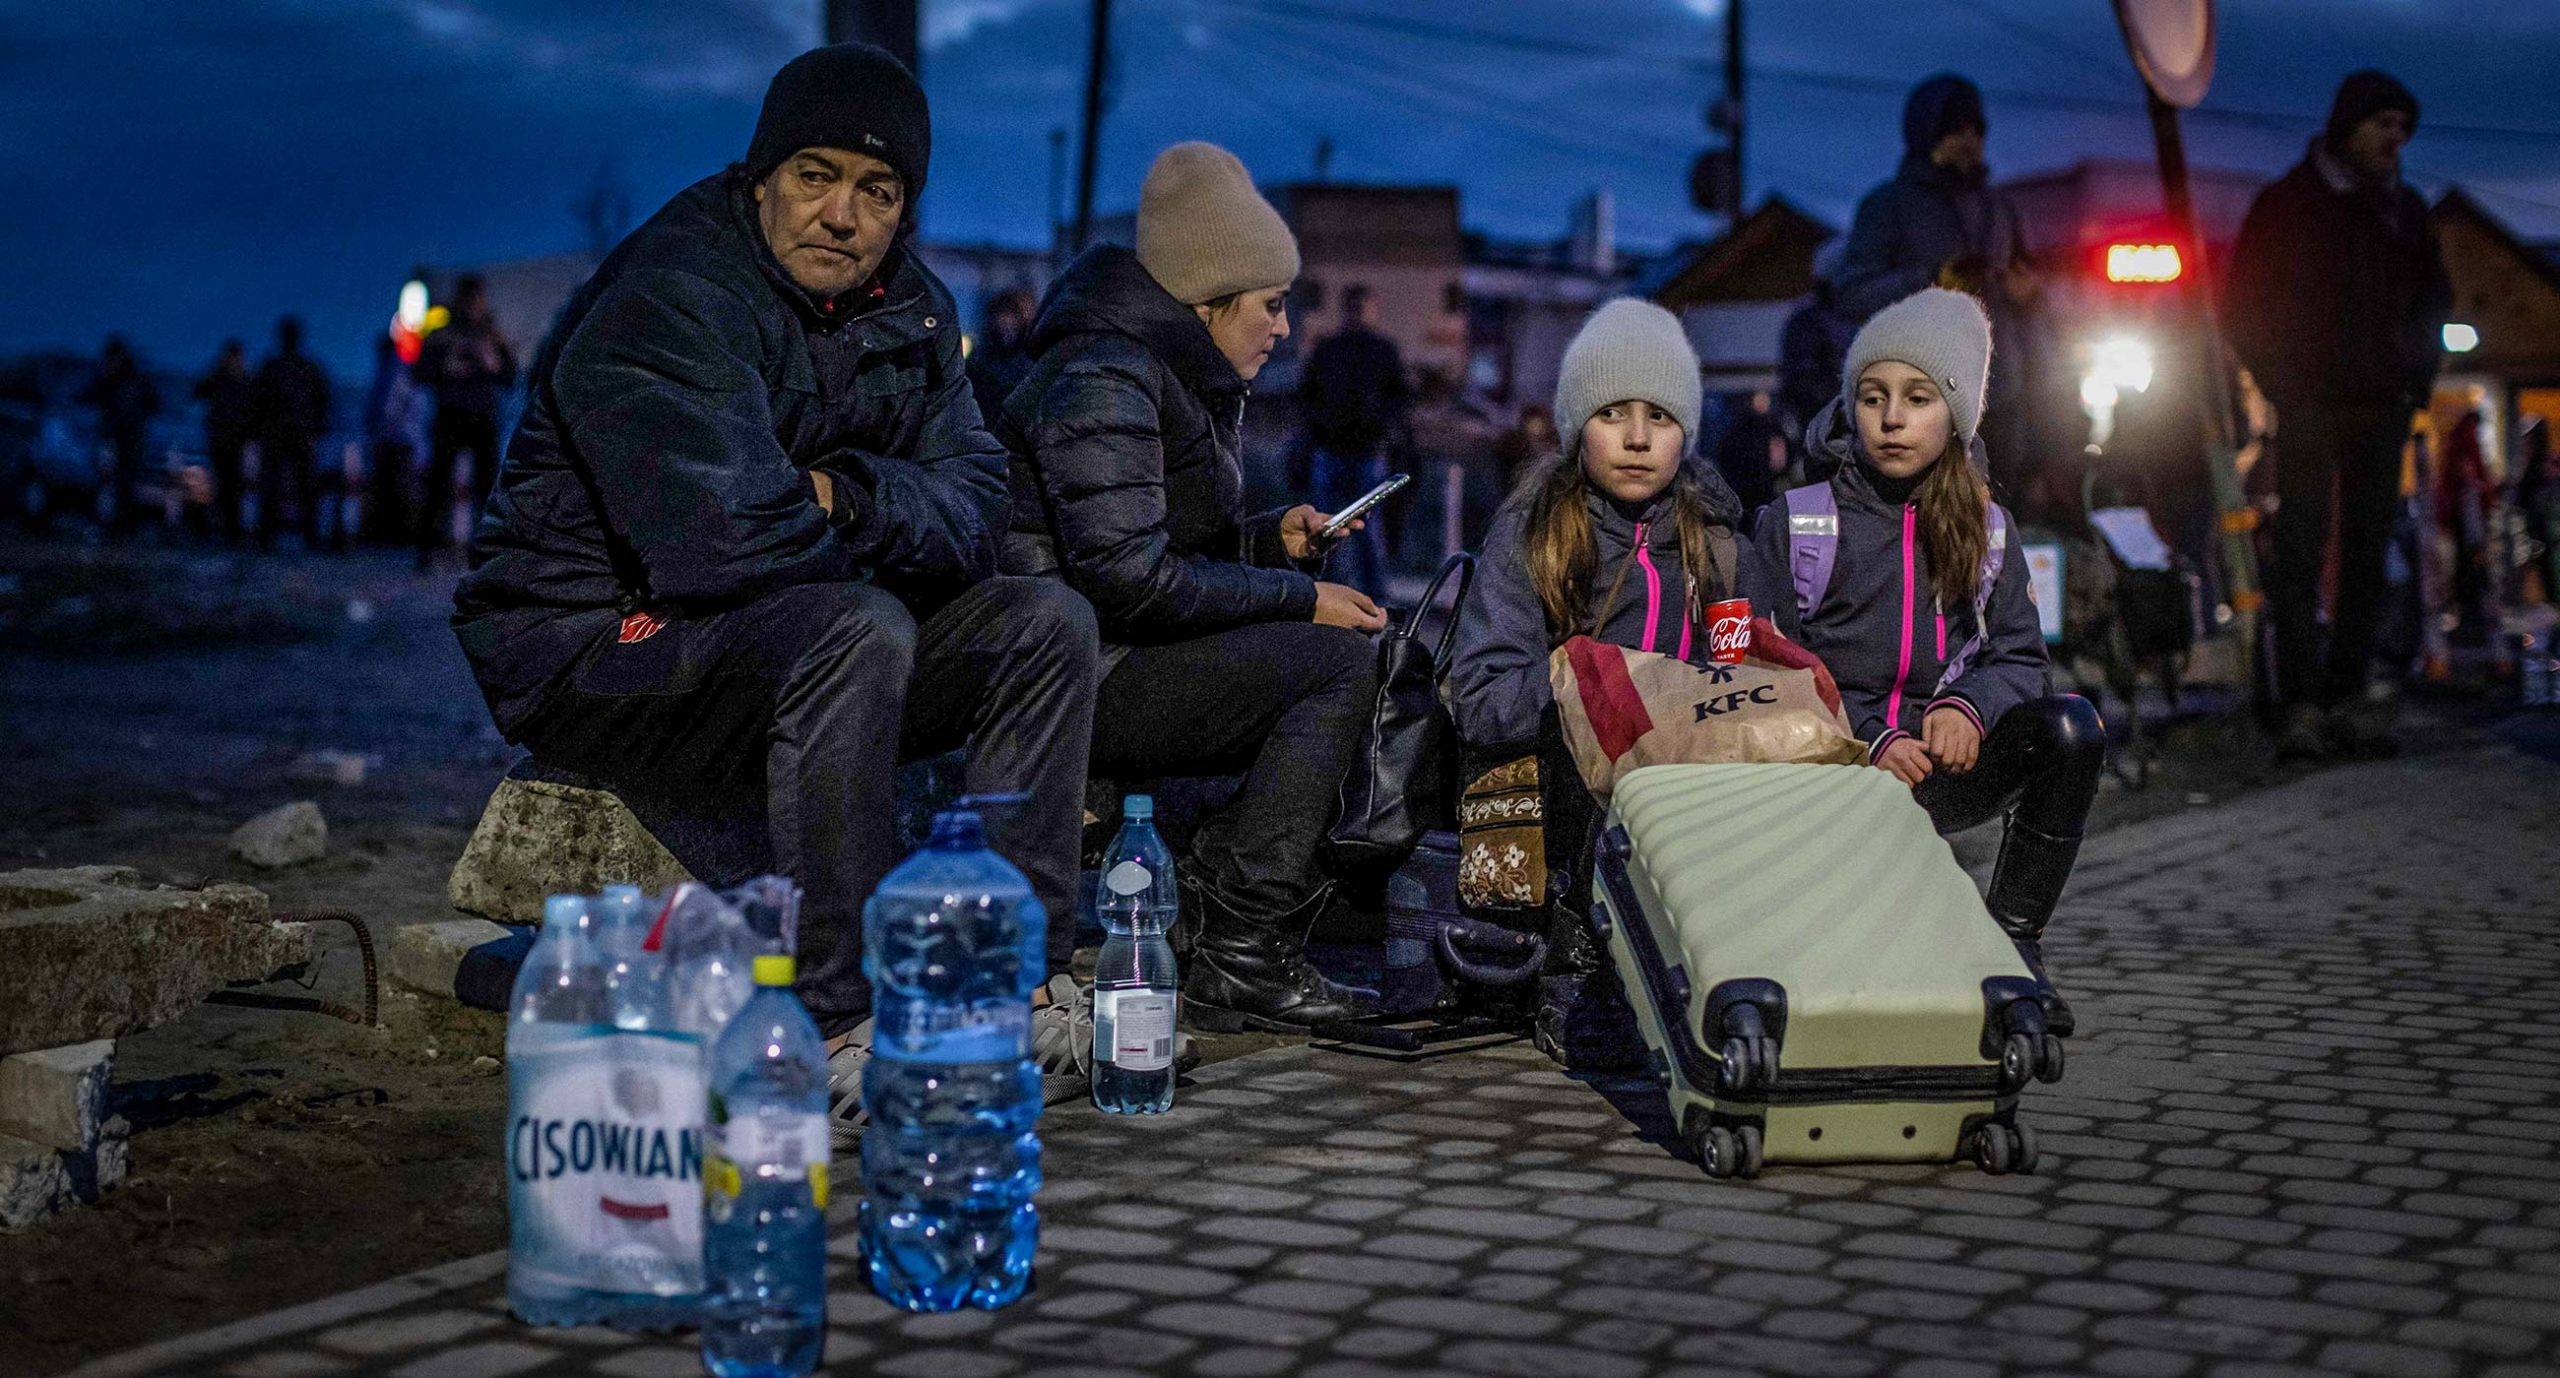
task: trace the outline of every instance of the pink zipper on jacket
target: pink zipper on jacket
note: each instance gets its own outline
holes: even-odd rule
[[[1913,657],[1913,623],[1915,588],[1914,544],[1916,519],[1914,506],[1906,503],[1902,509],[1902,602],[1898,667],[1889,702],[1888,727],[1899,729],[1902,704]]]
[[[1661,601],[1661,578],[1650,554],[1647,539],[1647,523],[1640,521],[1636,524],[1634,536],[1637,562],[1644,572],[1647,594],[1647,615],[1640,650],[1650,652],[1656,649],[1656,633]],[[1686,659],[1685,634],[1682,655]]]

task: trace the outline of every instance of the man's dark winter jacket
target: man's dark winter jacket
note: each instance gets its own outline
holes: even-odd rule
[[[1258,621],[1307,621],[1315,606],[1314,580],[1289,562],[1279,541],[1278,512],[1239,522],[1244,492],[1239,431],[1248,388],[1193,311],[1168,295],[1125,248],[1104,244],[1086,252],[1052,285],[1030,339],[1036,362],[1009,399],[997,426],[1011,452],[1012,513],[1002,555],[1006,573],[1059,575],[1094,604],[1106,642],[1159,645]]]
[[[1339,456],[1355,458],[1378,454],[1400,424],[1410,395],[1400,354],[1392,339],[1357,324],[1327,337],[1312,349],[1300,384],[1300,402],[1314,443]]]
[[[964,376],[956,316],[948,290],[903,247],[893,249],[873,286],[820,302],[793,284],[766,246],[746,181],[733,170],[689,187],[625,240],[572,299],[534,362],[526,411],[505,456],[457,596],[456,629],[502,731],[522,723],[560,674],[636,609],[671,617],[738,606],[777,589],[810,582],[872,579],[926,597],[990,576],[1004,508],[1003,452],[983,425]],[[826,471],[837,495],[832,517],[816,503],[809,470]]]
[[[1905,154],[1893,178],[1869,192],[1859,203],[1839,266],[1831,275],[1839,311],[1851,321],[1861,323],[1881,309],[1935,282],[1942,263],[1967,255],[1978,257],[1995,284],[2001,271],[2027,258],[2020,218],[2012,202],[1989,186],[1985,176],[1960,174],[1932,163],[1930,155],[1944,129],[1945,104],[1957,97],[1956,79],[1943,79],[1916,87],[1906,104],[1903,122]]]
[[[492,322],[470,324],[458,321],[427,338],[416,372],[418,377],[431,389],[439,414],[495,416],[517,374],[517,359],[512,346]]]
[[[1526,563],[1526,529],[1536,485],[1525,484],[1504,503],[1489,532],[1460,620],[1445,692],[1462,738],[1481,748],[1520,746],[1535,740],[1544,712],[1554,702],[1547,668],[1554,643]],[[1668,489],[1639,510],[1630,510],[1594,490],[1585,498],[1594,526],[1595,561],[1590,595],[1596,604],[1625,567],[1628,577],[1598,630],[1598,639],[1616,645],[1703,660],[1709,653],[1704,630],[1685,617],[1689,579]],[[1736,543],[1730,566],[1702,573],[1701,604],[1720,601],[1762,580],[1741,571],[1758,557],[1748,546]],[[1706,491],[1711,517],[1731,529],[1742,517],[1740,503],[1721,477],[1694,457],[1687,466]],[[1628,568],[1640,531],[1644,553]]]
[[[324,370],[306,354],[277,354],[264,361],[253,377],[251,387],[251,423],[253,434],[267,444],[289,449],[309,446],[329,428],[331,384]]]
[[[1989,636],[1960,676],[1938,693],[1942,672],[1977,626],[1972,601],[1940,609],[1934,596],[1928,554],[1919,541],[1910,496],[1918,480],[1896,485],[1868,467],[1848,409],[1834,402],[1808,426],[1807,441],[1838,468],[1831,482],[1838,510],[1839,544],[1827,592],[1809,619],[1800,616],[1792,581],[1788,510],[1784,496],[1763,512],[1754,536],[1759,558],[1744,565],[1754,609],[1823,660],[1836,679],[1854,732],[1875,754],[1899,734],[1919,734],[1926,711],[1946,702],[1969,712],[1984,731],[2013,706],[2050,693],[2048,661],[2014,519],[2010,521],[2003,564],[1988,604]]]
[[[2425,201],[2403,181],[2378,186],[2354,175],[2316,140],[2303,161],[2258,194],[2235,243],[2226,289],[2225,316],[2232,344],[2279,412],[2289,404],[2415,406],[2427,396],[2441,359],[2441,330],[2451,311],[2451,289]]]

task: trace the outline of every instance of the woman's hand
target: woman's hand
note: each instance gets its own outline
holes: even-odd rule
[[[1925,715],[1922,735],[1928,757],[1951,774],[1968,773],[1977,762],[1982,735],[1966,713],[1951,707],[1939,707]]]
[[[1916,787],[1933,772],[1933,762],[1919,739],[1903,736],[1892,742],[1873,762],[1877,767],[1886,770],[1907,785]]]
[[[1321,535],[1322,529],[1330,518],[1312,505],[1302,503],[1285,512],[1280,521],[1279,530],[1284,550],[1291,559],[1301,561],[1313,558],[1348,533],[1357,531],[1365,527],[1365,518],[1357,519],[1330,538]]]
[[[1317,601],[1311,620],[1318,624],[1342,627],[1361,632],[1375,632],[1383,629],[1386,621],[1383,611],[1364,593],[1345,585],[1320,581],[1316,583]]]

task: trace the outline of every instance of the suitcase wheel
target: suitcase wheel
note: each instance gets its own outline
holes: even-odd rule
[[[2004,1040],[1999,1063],[1999,1085],[2003,1094],[2013,1094],[2033,1080],[2045,1062],[2045,1041],[2028,1032],[2013,1032]]]
[[[2014,1172],[2032,1173],[2037,1166],[2040,1156],[2032,1128],[2022,1123],[1991,1121],[1982,1124],[1973,1136],[1972,1155],[1978,1166],[1987,1173],[1998,1175]]]
[[[2037,1079],[2050,1084],[2059,1082],[2063,1078],[2065,1067],[2064,1041],[2056,1035],[2046,1034],[2041,1041],[2041,1052],[2036,1073]]]
[[[1756,1176],[1765,1162],[1763,1130],[1758,1123],[1746,1122],[1736,1126],[1705,1123],[1689,1132],[1688,1141],[1708,1176],[1719,1180],[1737,1177],[1748,1178]]]

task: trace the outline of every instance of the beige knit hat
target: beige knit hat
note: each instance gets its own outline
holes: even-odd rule
[[[1143,183],[1136,223],[1136,255],[1144,269],[1175,299],[1189,306],[1240,291],[1286,285],[1298,277],[1301,261],[1295,237],[1276,210],[1257,192],[1249,174],[1236,156],[1213,144],[1195,141],[1173,145],[1158,156]]]

